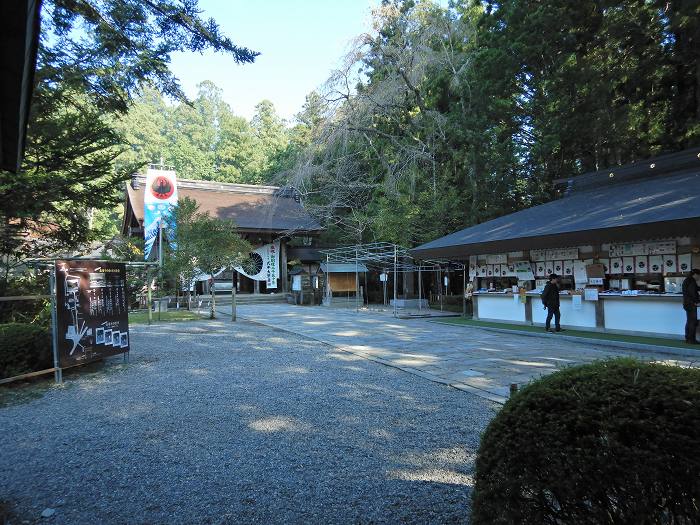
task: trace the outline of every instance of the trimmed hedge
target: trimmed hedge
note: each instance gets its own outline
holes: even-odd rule
[[[53,367],[50,332],[44,327],[32,324],[14,323],[0,325],[0,379],[34,371],[47,369]]]
[[[528,385],[509,399],[483,435],[476,466],[476,479],[473,497],[472,523],[477,524],[691,524],[700,521],[700,370],[645,363],[630,359],[614,359],[593,364],[573,367],[551,374]]]

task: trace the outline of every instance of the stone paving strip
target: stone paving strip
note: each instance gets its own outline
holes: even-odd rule
[[[314,339],[350,353],[462,390],[470,392],[501,404],[508,398],[511,384],[523,385],[534,379],[569,365],[620,356],[630,356],[645,360],[663,362],[686,366],[697,366],[691,357],[671,356],[665,353],[642,351],[562,339],[556,333],[542,337],[528,337],[465,326],[444,324],[425,319],[397,319],[386,313],[306,306],[278,304],[240,305],[237,310],[239,317]],[[230,314],[230,306],[221,305],[222,315]]]

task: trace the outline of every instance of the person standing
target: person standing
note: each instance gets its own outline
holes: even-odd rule
[[[541,299],[545,309],[547,309],[547,316],[545,326],[546,332],[551,332],[550,326],[552,318],[554,316],[555,324],[555,329],[557,332],[561,332],[560,321],[560,308],[559,285],[559,278],[557,274],[551,274],[549,277],[549,281],[542,292]]]
[[[683,301],[683,307],[686,313],[685,338],[686,343],[693,344],[699,344],[696,337],[696,332],[698,323],[697,308],[700,301],[699,289],[700,277],[700,269],[692,269],[690,273],[682,283]]]

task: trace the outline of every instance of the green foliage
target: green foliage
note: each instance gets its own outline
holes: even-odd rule
[[[602,523],[669,524],[693,523],[700,514],[700,467],[696,457],[700,446],[700,370],[640,362],[632,359],[617,359],[565,369],[535,381],[510,398],[483,435],[478,457],[472,520],[475,524],[521,523],[526,524],[598,524]]]
[[[45,327],[50,327],[50,301],[45,299],[18,300],[0,302],[0,323],[30,323]],[[48,275],[43,272],[26,272],[11,279],[0,281],[0,296],[35,296],[48,294]]]
[[[166,230],[174,232],[171,237],[175,248],[168,250],[164,263],[166,271],[174,276],[188,294],[194,279],[201,274],[212,276],[222,269],[240,266],[248,259],[252,247],[236,233],[236,224],[230,220],[219,219],[198,211],[199,205],[192,199],[184,196],[178,203],[166,226]],[[211,317],[214,318],[215,298],[212,297]]]
[[[428,0],[383,1],[374,13],[374,31],[360,39],[341,68],[332,74],[323,95],[324,111],[310,144],[297,159],[294,184],[305,196],[305,202],[325,224],[338,229],[341,241],[393,240],[413,245],[555,197],[554,180],[700,144],[700,60],[690,44],[700,39],[700,3],[625,0],[615,2],[548,0],[537,2],[464,0],[451,2],[448,9]]]
[[[307,124],[301,123],[290,130],[277,114],[272,103],[266,99],[257,105],[255,115],[250,122],[234,114],[228,104],[222,100],[222,90],[208,80],[199,84],[198,96],[192,103],[166,104],[155,90],[146,91],[126,116],[118,120],[115,125],[129,140],[133,147],[117,158],[117,165],[139,162],[143,164],[163,162],[174,167],[180,178],[254,184],[271,183],[277,174],[292,167],[299,151],[309,143],[311,131]]]
[[[139,0],[46,0],[42,5],[42,32],[38,52],[34,94],[27,136],[25,161],[18,176],[0,171],[0,256],[3,266],[0,281],[6,280],[23,255],[42,256],[73,249],[90,241],[95,233],[89,227],[90,210],[112,208],[121,198],[122,182],[143,164],[145,155],[137,150],[125,153],[119,163],[114,162],[127,148],[125,138],[115,127],[115,121],[129,109],[135,96],[149,83],[169,97],[185,100],[177,80],[168,69],[171,53],[179,51],[201,51],[211,49],[228,53],[238,63],[253,62],[257,53],[236,45],[221,34],[215,22],[200,18],[196,0],[181,2],[162,0],[143,2]],[[134,126],[129,142],[161,124],[157,119],[150,124],[141,114],[138,126]]]
[[[31,324],[11,323],[0,325],[0,379],[40,370],[44,370],[52,367],[51,337],[48,328]]]

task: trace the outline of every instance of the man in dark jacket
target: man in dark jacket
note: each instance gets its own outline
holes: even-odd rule
[[[700,298],[698,290],[698,284],[700,281],[700,269],[693,269],[688,276],[683,282],[682,286],[683,296],[683,307],[686,313],[685,339],[686,343],[695,344],[699,344],[696,337],[696,331],[698,322],[697,311],[698,304],[700,303]]]
[[[559,282],[559,278],[557,274],[551,274],[549,280],[542,293],[541,297],[543,305],[548,311],[545,325],[546,331],[550,332],[550,324],[553,316],[555,320],[555,329],[557,332],[561,331],[560,322],[560,311]]]

